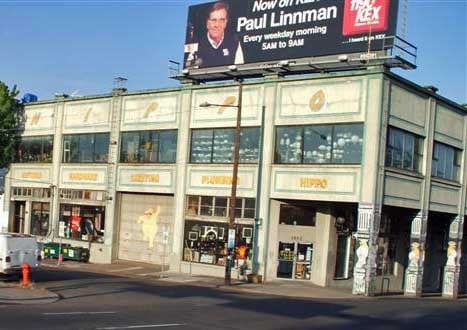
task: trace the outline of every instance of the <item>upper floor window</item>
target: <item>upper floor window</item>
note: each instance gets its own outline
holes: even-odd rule
[[[357,164],[361,163],[363,138],[363,124],[357,123],[355,124],[317,125],[307,126],[277,127],[276,132],[275,155],[275,162],[281,164],[286,164],[290,163],[295,164]]]
[[[105,163],[108,159],[109,137],[109,133],[92,133],[90,134],[66,135],[65,134],[63,144],[63,163]]]
[[[122,133],[121,144],[120,162],[155,163],[176,163],[177,139],[177,130],[170,130],[168,131],[148,131],[126,132]]]
[[[192,130],[191,149],[191,163],[233,163],[234,142],[235,128],[220,128],[218,129],[198,129]],[[255,127],[251,128],[241,128],[240,137],[240,163],[254,163],[258,161],[260,128]]]
[[[461,164],[461,151],[455,148],[438,142],[434,142],[433,156],[432,167],[432,176],[454,181],[459,181],[459,175]]]
[[[389,127],[387,145],[385,166],[393,167],[416,172],[420,172],[421,161],[423,157],[423,138],[411,133],[393,127]]]
[[[16,155],[16,162],[52,162],[53,146],[53,136],[36,136],[34,137],[21,137],[18,142],[18,145]]]

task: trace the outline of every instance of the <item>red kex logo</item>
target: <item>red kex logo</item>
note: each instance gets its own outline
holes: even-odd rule
[[[388,17],[390,0],[345,0],[343,27],[343,35],[352,35],[364,33],[371,31],[374,32],[383,31],[388,28]]]

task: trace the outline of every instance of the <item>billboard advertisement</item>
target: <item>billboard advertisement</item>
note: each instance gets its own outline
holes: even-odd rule
[[[184,68],[193,69],[285,60],[341,54],[364,52],[368,50],[379,50],[392,46],[390,37],[396,35],[398,0],[223,0],[189,7],[184,54]]]

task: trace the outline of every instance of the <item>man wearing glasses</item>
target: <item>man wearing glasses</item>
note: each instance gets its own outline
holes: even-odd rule
[[[229,8],[227,4],[223,2],[217,2],[209,10],[206,22],[207,33],[199,38],[198,47],[193,63],[199,67],[207,67],[222,66],[236,64],[241,64],[244,62],[242,48],[237,38],[226,30],[228,24],[229,14]]]

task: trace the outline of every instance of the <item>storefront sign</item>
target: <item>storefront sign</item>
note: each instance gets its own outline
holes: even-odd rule
[[[191,6],[189,9],[185,43],[184,68],[194,69],[272,61],[350,53],[387,49],[393,46],[393,37],[396,33],[398,0],[328,0],[324,1],[310,0],[254,0],[248,1],[224,0]],[[216,49],[211,45],[219,42]]]
[[[72,173],[69,173],[69,179],[73,181],[84,181],[97,182],[98,176],[98,174],[96,173],[75,172],[74,172],[70,172]]]
[[[130,177],[130,181],[134,183],[159,183],[160,179],[160,178],[159,174],[149,174],[144,173],[140,174],[132,174]]]
[[[25,108],[25,116],[26,120],[25,125],[25,131],[42,130],[52,130],[54,126],[53,124],[54,116],[54,105],[50,105],[52,106],[30,107]]]
[[[300,188],[317,188],[326,189],[328,186],[328,180],[323,178],[301,177],[303,178],[300,178]]]
[[[26,179],[33,179],[38,180],[43,178],[43,176],[41,172],[22,172],[21,177],[21,178]]]
[[[202,184],[213,185],[231,185],[233,180],[233,176],[210,175],[204,175],[201,180]],[[240,184],[240,179],[241,178],[237,177],[237,184]]]

